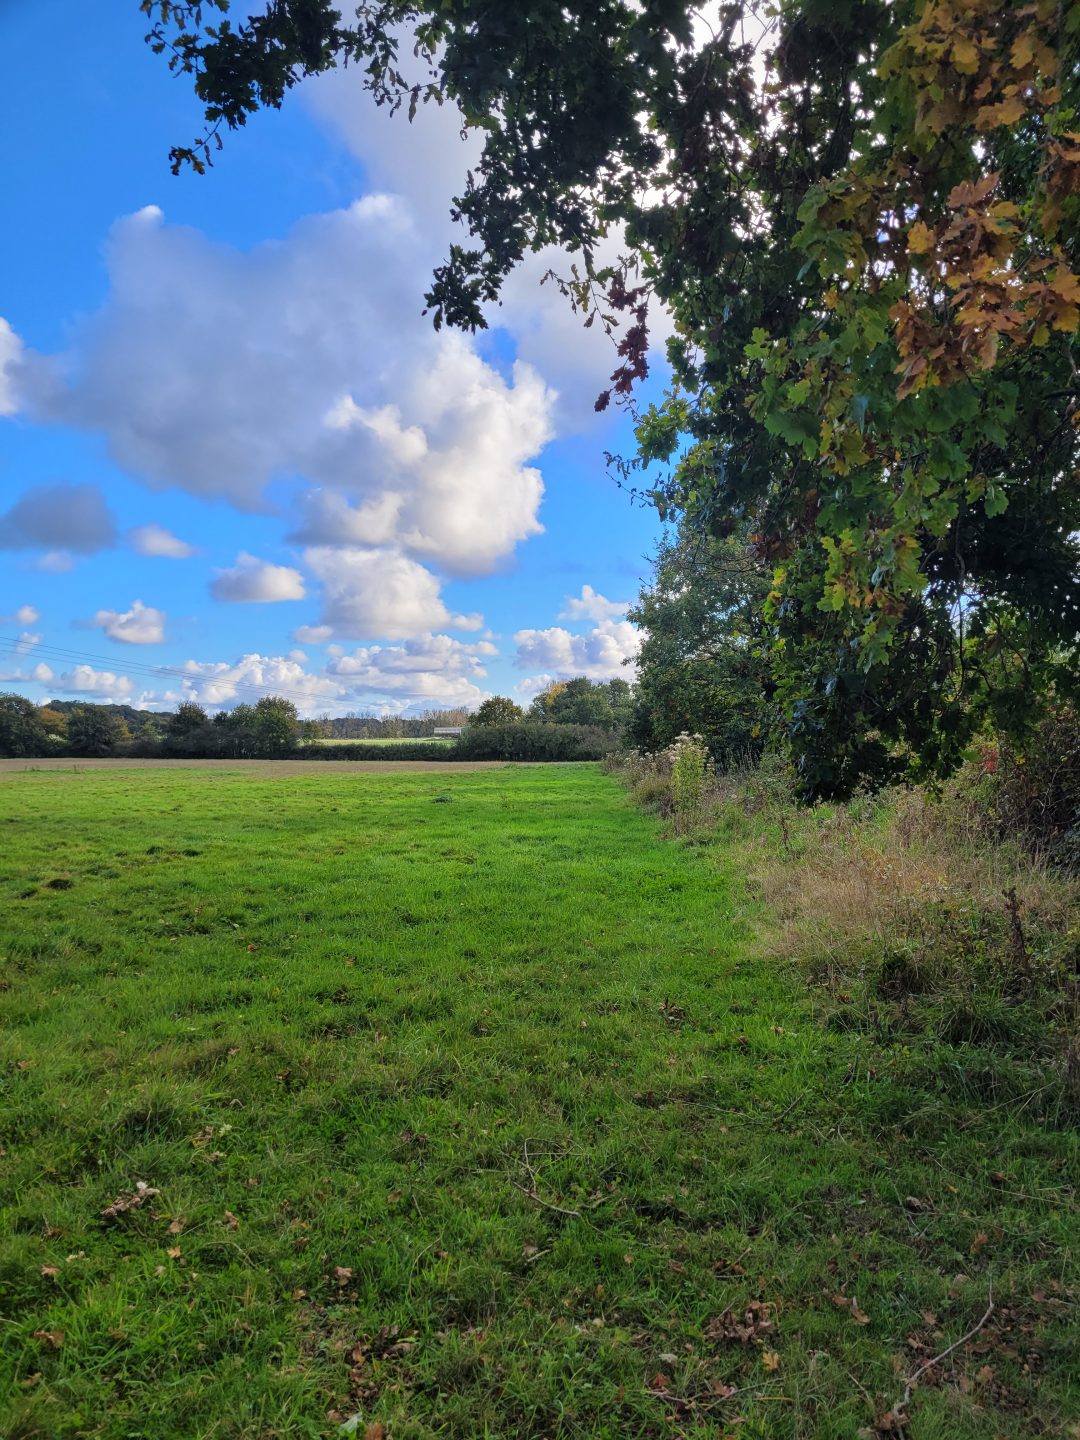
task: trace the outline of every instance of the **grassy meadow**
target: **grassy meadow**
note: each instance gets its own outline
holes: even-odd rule
[[[1078,1434],[1076,1132],[1021,1100],[995,1104],[904,1060],[903,1044],[822,1020],[817,986],[772,944],[761,894],[747,888],[739,834],[678,844],[592,764],[384,775],[240,773],[221,768],[15,772],[0,776],[0,1143],[0,1430],[5,1436],[244,1440],[361,1435],[371,1440],[672,1437],[886,1437],[959,1440]],[[923,1375],[919,1368],[977,1330]]]

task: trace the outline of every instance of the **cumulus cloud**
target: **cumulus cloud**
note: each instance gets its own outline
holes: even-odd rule
[[[304,554],[305,562],[323,586],[324,604],[318,633],[331,632],[339,638],[364,638],[375,636],[392,640],[416,637],[443,628],[477,630],[484,624],[480,615],[452,615],[441,598],[439,581],[431,571],[401,552],[355,548],[310,547]]]
[[[519,668],[533,670],[541,669],[558,679],[583,676],[597,681],[627,676],[626,662],[634,661],[640,647],[640,634],[630,622],[605,619],[585,635],[576,635],[561,627],[520,630],[513,636],[517,648],[515,663]]]
[[[18,408],[16,400],[13,373],[22,353],[22,343],[7,320],[0,316],[0,416],[15,414]]]
[[[23,631],[14,644],[15,653],[20,654],[25,654],[37,646],[42,641],[42,636],[40,633]]]
[[[119,612],[102,609],[96,613],[91,623],[102,630],[111,639],[124,643],[138,645],[163,643],[165,636],[165,612],[145,605],[137,598],[127,612]]]
[[[45,549],[51,552],[73,552],[77,554],[90,554],[113,545],[116,538],[115,525],[101,492],[92,485],[55,484],[27,490],[7,512],[0,516],[0,549]]]
[[[15,623],[21,625],[27,625],[34,624],[40,617],[38,610],[32,605],[27,604],[20,607],[10,614],[0,616],[0,623]]]
[[[179,559],[188,558],[195,554],[195,547],[173,535],[169,530],[155,523],[150,523],[131,530],[128,535],[129,541],[136,552],[145,556]]]
[[[91,694],[101,700],[123,702],[130,698],[134,688],[133,683],[129,677],[109,671],[99,671],[86,664],[78,664],[71,669],[51,678],[59,691],[70,694]]]
[[[39,663],[26,672],[21,669],[13,670],[0,670],[0,683],[27,684],[39,684],[44,685],[52,683],[55,677],[53,672],[47,664]]]
[[[475,129],[463,131],[462,112],[452,103],[421,105],[410,124],[402,111],[392,115],[387,107],[376,107],[349,71],[334,71],[305,84],[301,93],[311,111],[360,159],[373,185],[397,198],[420,221],[424,240],[419,294],[426,290],[434,267],[443,261],[451,243],[467,243],[467,237],[451,217],[451,197],[463,193],[467,173],[479,162],[483,136]],[[611,423],[596,416],[593,402],[618,362],[616,343],[597,323],[586,331],[583,314],[575,314],[554,283],[543,283],[550,271],[570,279],[572,258],[550,246],[526,256],[504,283],[499,307],[491,307],[490,323],[510,333],[518,357],[542,374],[557,392],[556,409],[560,424],[581,428]],[[614,264],[626,248],[621,232],[613,231],[599,246],[596,265]],[[653,355],[662,358],[671,323],[664,313],[651,316]]]
[[[160,702],[174,704],[189,700],[212,707],[227,706],[243,702],[253,703],[264,693],[281,694],[293,700],[303,713],[313,713],[322,701],[340,699],[346,688],[332,678],[307,672],[303,664],[294,658],[250,653],[233,662],[204,662],[189,660],[176,668],[182,672],[179,686],[173,686],[161,695]]]
[[[612,601],[595,591],[592,586],[584,584],[579,597],[566,597],[564,607],[559,616],[560,619],[577,620],[590,619],[598,622],[624,616],[629,608],[630,601]]]
[[[321,493],[304,507],[298,532],[307,544],[386,545],[462,574],[486,573],[539,528],[540,474],[530,463],[552,436],[553,395],[533,369],[521,363],[506,377],[480,357],[471,338],[435,330],[420,311],[431,266],[425,234],[406,204],[390,195],[370,195],[343,210],[305,218],[285,238],[243,253],[212,243],[196,230],[167,225],[153,206],[116,224],[106,251],[112,287],[104,308],[77,331],[69,356],[31,356],[20,368],[20,386],[38,417],[105,432],[113,458],[156,489],[174,486],[253,510],[264,508],[268,482],[283,478]]]
[[[304,599],[305,593],[304,581],[299,571],[291,567],[276,565],[245,552],[240,552],[235,566],[219,571],[211,584],[211,591],[215,598],[222,601],[244,603],[271,603]]]
[[[482,659],[498,654],[496,647],[489,641],[465,643],[444,634],[422,636],[398,646],[373,646],[359,648],[332,661],[327,668],[328,673],[342,680],[359,695],[367,694],[405,696],[414,701],[424,700],[435,705],[479,704],[486,693],[477,682],[487,675]]]

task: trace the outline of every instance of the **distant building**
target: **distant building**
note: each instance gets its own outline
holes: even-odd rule
[[[461,735],[463,727],[459,726],[451,726],[447,727],[434,727],[433,732],[434,737],[457,737]]]

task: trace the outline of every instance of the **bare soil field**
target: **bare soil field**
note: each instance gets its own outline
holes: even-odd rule
[[[378,774],[428,772],[440,774],[503,768],[508,761],[368,761],[236,760],[105,758],[74,759],[70,757],[0,759],[0,773],[39,770],[197,769],[206,771],[245,772],[253,777],[272,778],[293,775],[341,772]]]

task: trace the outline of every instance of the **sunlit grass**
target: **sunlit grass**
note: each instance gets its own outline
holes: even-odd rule
[[[801,976],[758,945],[736,845],[675,846],[591,765],[455,773],[268,777],[214,771],[25,772],[0,778],[3,1144],[0,1344],[9,1376],[0,1428],[8,1436],[315,1437],[385,1421],[390,1437],[856,1436],[890,1409],[907,1375],[977,1321],[993,1283],[996,1319],[915,1392],[911,1433],[923,1440],[1041,1434],[1066,1435],[1080,1404],[1072,1330],[1075,1137],[896,1077],[866,1037],[817,1026]],[[161,1192],[111,1220],[101,1213],[142,1183]]]

